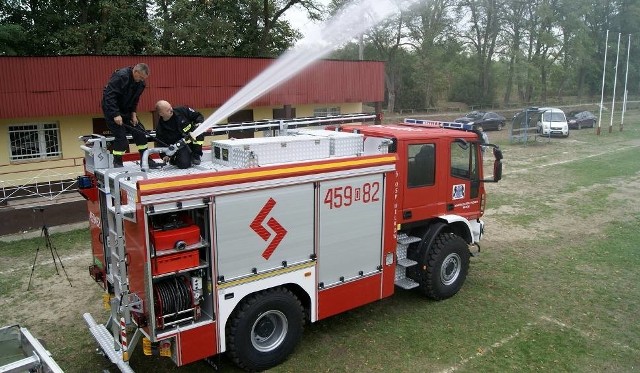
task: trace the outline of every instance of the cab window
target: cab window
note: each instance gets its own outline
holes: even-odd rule
[[[470,143],[464,144],[457,142],[453,142],[451,145],[451,175],[459,178],[470,179],[474,176],[478,175],[477,148],[477,143]]]
[[[414,144],[408,146],[408,187],[410,188],[434,185],[435,181],[435,144]]]

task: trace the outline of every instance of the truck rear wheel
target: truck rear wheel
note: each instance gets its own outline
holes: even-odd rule
[[[420,288],[427,297],[437,300],[446,299],[456,294],[462,286],[467,276],[469,265],[470,255],[467,243],[460,237],[452,233],[440,233],[436,238],[431,249],[427,251],[423,264],[421,262],[422,272]]]
[[[242,301],[228,322],[227,327],[227,344],[229,356],[239,367],[248,371],[260,371],[270,368],[283,362],[295,348],[301,337],[304,323],[303,316],[303,308],[297,297],[287,289],[277,288],[255,294]]]

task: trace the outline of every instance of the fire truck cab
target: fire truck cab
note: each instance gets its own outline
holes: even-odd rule
[[[466,279],[473,244],[479,247],[484,224],[481,220],[486,200],[484,182],[497,182],[501,177],[501,152],[496,145],[482,144],[478,133],[457,123],[410,120],[394,125],[363,125],[374,116],[347,116],[260,122],[213,128],[214,133],[246,128],[262,131],[263,138],[214,140],[200,164],[184,171],[171,166],[149,171],[128,160],[123,168],[114,168],[104,136],[84,137],[85,175],[79,178],[80,193],[87,199],[92,239],[93,262],[89,274],[105,289],[105,303],[110,310],[109,321],[99,325],[89,313],[83,315],[101,349],[123,371],[132,371],[128,358],[141,337],[145,354],[167,355],[179,366],[226,352],[240,368],[252,371],[268,369],[282,362],[292,353],[302,335],[304,325],[392,295],[396,288],[415,289],[436,300],[456,295]],[[482,166],[486,148],[492,150],[493,160],[489,178]]]

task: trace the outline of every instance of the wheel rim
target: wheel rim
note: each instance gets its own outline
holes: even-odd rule
[[[275,310],[270,310],[260,315],[255,321],[251,330],[251,340],[254,348],[261,352],[269,352],[279,347],[286,337],[288,328],[288,322],[286,317],[282,312]]]
[[[461,270],[461,257],[456,253],[452,253],[447,256],[444,260],[442,264],[440,273],[441,281],[444,285],[450,285],[456,281],[460,274]]]

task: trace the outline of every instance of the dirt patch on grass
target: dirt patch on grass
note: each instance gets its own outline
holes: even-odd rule
[[[99,303],[101,288],[88,276],[88,264],[91,260],[91,253],[87,250],[72,255],[60,257],[64,270],[57,259],[58,275],[49,251],[40,250],[29,289],[29,282],[32,270],[33,257],[13,258],[6,260],[0,268],[0,281],[11,281],[6,285],[7,291],[0,299],[0,313],[3,317],[3,325],[20,324],[32,329],[34,333],[47,333],[43,325],[55,324],[60,326],[67,325],[72,325],[82,322],[82,312],[99,312],[101,308]]]

